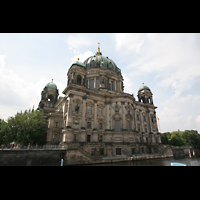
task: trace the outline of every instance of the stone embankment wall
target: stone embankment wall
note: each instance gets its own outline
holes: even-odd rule
[[[188,156],[189,154],[189,149],[191,153],[192,156],[193,149],[194,150],[196,155],[200,155],[200,149],[196,148],[188,148],[190,147],[186,148],[182,147],[184,148],[172,148],[173,156]]]
[[[66,157],[66,150],[0,150],[0,166],[60,166],[61,164],[61,157],[63,154],[64,160]]]

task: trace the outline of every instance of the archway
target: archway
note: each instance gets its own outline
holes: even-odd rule
[[[81,82],[82,78],[79,74],[77,77],[77,84],[80,85],[81,85]]]

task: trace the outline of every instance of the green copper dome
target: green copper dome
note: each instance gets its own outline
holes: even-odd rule
[[[46,86],[48,88],[58,89],[57,88],[56,84],[52,83],[54,82],[49,82]]]
[[[85,65],[86,69],[87,71],[87,69],[98,68],[105,69],[109,69],[117,73],[121,73],[121,71],[117,66],[114,61],[108,58],[109,57],[102,56],[102,53],[101,52],[97,52],[96,55],[92,56],[91,56],[84,61],[83,64]]]
[[[151,91],[150,88],[144,85],[142,85],[139,89],[139,91],[146,89],[147,90]]]

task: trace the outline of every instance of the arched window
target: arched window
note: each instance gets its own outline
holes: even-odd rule
[[[77,78],[77,84],[80,85],[81,85],[81,79],[82,79],[80,75],[78,75]]]

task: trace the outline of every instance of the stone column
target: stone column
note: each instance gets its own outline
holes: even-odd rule
[[[66,126],[70,128],[71,128],[72,122],[72,102],[73,94],[69,94],[68,101],[69,102],[68,105],[67,113],[66,120]]]
[[[109,129],[110,125],[109,120],[109,102],[105,102],[106,106],[105,120],[105,126],[106,128],[104,129]]]
[[[114,86],[113,91],[116,91],[116,80],[113,80],[113,88]]]
[[[133,118],[132,121],[132,128],[135,132],[136,130],[136,115],[135,108],[133,108],[132,113]]]
[[[94,89],[96,89],[96,76],[94,79]]]
[[[88,88],[90,88],[90,78],[88,78]]]
[[[82,97],[83,101],[82,114],[81,127],[87,128],[86,127],[85,121],[86,109],[86,98],[88,97],[84,96]]]
[[[151,122],[150,111],[148,110],[147,112],[149,120],[149,132],[152,132],[151,126]]]
[[[121,102],[122,106],[122,128],[120,129],[126,129],[126,125],[125,112],[125,102]]]
[[[94,105],[95,103],[94,110],[94,127],[92,128],[97,129],[97,102],[98,101],[94,100]]]
[[[118,91],[121,92],[121,81],[118,81]]]
[[[141,109],[140,111],[140,115],[141,121],[140,119],[141,128],[141,132],[144,132],[143,128],[144,129],[143,117]]]

